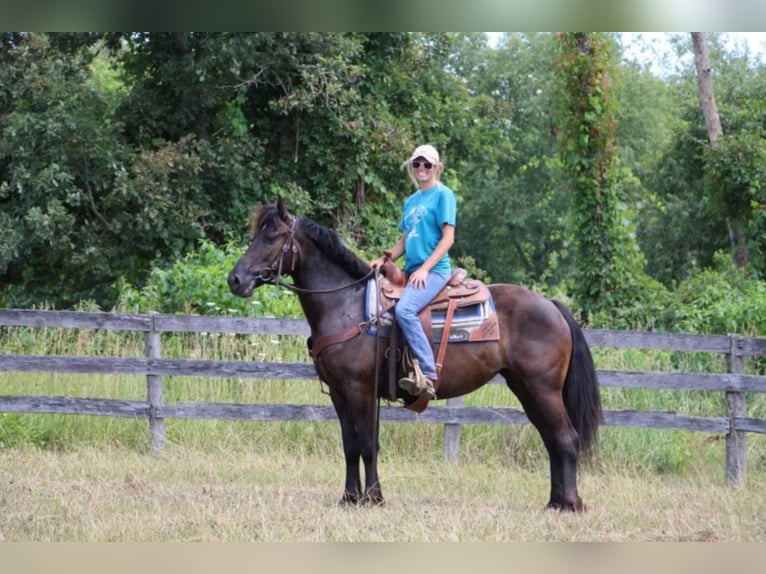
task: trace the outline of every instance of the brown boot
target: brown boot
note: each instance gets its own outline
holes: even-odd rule
[[[398,381],[399,386],[413,396],[417,396],[424,395],[431,400],[436,399],[436,394],[433,383],[428,377],[424,376],[421,370],[417,359],[413,359],[413,371]]]
[[[413,370],[408,373],[409,374],[398,381],[399,386],[413,396],[419,396],[426,387],[426,380],[420,369],[418,360],[413,358],[412,361],[412,366]]]
[[[417,360],[413,360],[413,366],[415,373],[415,379],[417,383],[417,387],[419,390],[419,395],[424,395],[431,400],[436,399],[436,394],[433,382],[430,378],[424,375]]]
[[[433,400],[437,398],[432,381],[426,377],[423,377],[424,384],[419,385],[417,379],[411,372],[410,375],[399,380],[398,385],[403,389],[413,396],[417,396],[424,395],[431,400]]]
[[[415,396],[419,396],[421,391],[418,387],[416,379],[413,373],[409,373],[409,375],[400,379],[398,382],[399,387],[405,390],[411,395]]]

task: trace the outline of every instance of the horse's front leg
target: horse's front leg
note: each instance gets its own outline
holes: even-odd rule
[[[355,383],[348,386],[348,398],[355,420],[355,426],[365,469],[365,486],[362,503],[373,505],[382,505],[384,501],[379,479],[377,466],[379,445],[378,402],[373,389],[372,380],[373,376],[371,373],[369,379],[363,379],[360,374]]]
[[[341,503],[359,503],[379,505],[384,501],[378,475],[377,466],[378,440],[377,407],[376,399],[371,392],[364,392],[365,385],[349,385],[350,388],[359,389],[359,392],[352,392],[344,396],[331,392],[331,397],[341,423],[344,452],[346,464],[346,486]],[[365,470],[364,491],[361,490],[360,470],[359,463],[360,457],[364,464]]]
[[[342,505],[359,503],[362,499],[362,494],[359,463],[361,454],[357,431],[351,411],[345,397],[331,389],[330,395],[341,426],[345,463],[345,484],[343,496],[339,502]]]
[[[362,459],[364,463],[365,471],[365,489],[362,501],[363,503],[375,505],[382,505],[384,500],[378,476],[377,463],[379,446],[378,437],[377,413],[375,409],[375,405],[373,400],[373,410],[370,416],[365,418],[363,422],[359,427],[362,447]]]

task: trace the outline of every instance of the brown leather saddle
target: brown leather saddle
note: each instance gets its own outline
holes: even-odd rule
[[[438,391],[443,361],[450,335],[454,314],[457,309],[483,304],[491,300],[491,294],[487,285],[476,279],[467,279],[467,271],[459,268],[453,271],[446,285],[419,314],[426,335],[434,346],[433,317],[435,313],[444,314],[443,330],[436,357],[437,380],[434,381],[434,388]],[[406,281],[404,274],[392,261],[387,261],[381,268],[382,278],[380,282],[380,302],[382,309],[392,310],[400,298],[405,287]],[[468,342],[495,341],[499,340],[499,327],[496,313],[492,311],[464,340]],[[396,393],[396,386],[398,362],[394,360],[389,360],[389,396],[394,397]],[[420,412],[426,408],[429,399],[421,395],[412,402],[405,401],[406,408]],[[391,349],[397,349],[399,345],[397,333],[398,329],[394,321],[392,327],[389,345]]]

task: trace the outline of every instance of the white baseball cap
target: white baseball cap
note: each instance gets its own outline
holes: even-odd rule
[[[436,164],[438,164],[440,160],[440,157],[438,152],[433,146],[425,144],[417,147],[412,154],[408,161],[411,161],[421,157],[430,162]]]

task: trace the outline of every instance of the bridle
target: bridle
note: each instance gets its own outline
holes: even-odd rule
[[[257,271],[257,276],[264,284],[272,284],[279,287],[283,287],[295,292],[316,294],[337,292],[351,287],[367,280],[375,274],[375,270],[371,270],[364,276],[349,283],[336,288],[320,290],[318,289],[304,289],[288,283],[282,280],[284,259],[287,254],[291,252],[289,275],[295,271],[296,261],[301,255],[300,247],[296,241],[295,234],[298,221],[296,217],[289,215],[290,219],[290,224],[287,236],[279,251],[279,256],[271,265],[263,267]]]
[[[297,219],[291,215],[290,227],[286,238],[280,249],[280,253],[277,259],[271,265],[263,267],[257,271],[257,277],[264,283],[278,285],[288,285],[282,279],[282,273],[284,258],[288,252],[292,253],[291,259],[290,274],[295,270],[295,265],[296,257],[299,252],[299,248],[295,240],[295,234]]]

